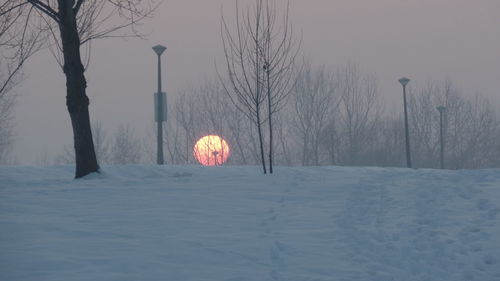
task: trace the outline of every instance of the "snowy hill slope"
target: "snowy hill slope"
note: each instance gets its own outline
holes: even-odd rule
[[[73,167],[0,167],[0,280],[187,280],[191,281],[208,280],[365,280],[370,281],[407,280],[472,280],[489,281],[500,280],[500,170],[450,171],[377,168],[318,167],[302,168],[278,168],[274,176],[262,176],[258,167],[140,166],[104,166],[104,174],[91,176],[80,180],[72,180]]]

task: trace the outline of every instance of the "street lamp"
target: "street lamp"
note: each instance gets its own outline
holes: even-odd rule
[[[163,122],[167,120],[166,107],[166,93],[162,92],[161,85],[161,55],[167,48],[161,45],[157,45],[152,48],[158,57],[158,61],[157,65],[158,71],[158,87],[157,91],[154,95],[155,107],[155,120],[157,123],[157,164],[160,165],[164,164],[163,149]]]
[[[438,106],[437,109],[439,111],[440,115],[440,168],[443,169],[444,169],[444,137],[443,120],[444,120],[443,116],[445,112],[446,108],[443,106]]]
[[[409,78],[404,77],[398,80],[403,87],[403,92],[404,112],[405,131],[406,145],[406,153],[407,167],[411,169],[411,163],[410,144],[409,135],[408,120],[407,111],[406,90],[406,86],[410,80]]]

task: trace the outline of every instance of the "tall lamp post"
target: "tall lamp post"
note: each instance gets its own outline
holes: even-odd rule
[[[404,77],[398,80],[403,87],[403,92],[404,112],[405,133],[406,145],[406,153],[407,167],[410,168],[412,167],[411,163],[410,142],[409,137],[408,118],[407,109],[406,90],[406,86],[410,80],[410,79]]]
[[[157,123],[157,164],[160,165],[164,164],[163,149],[163,122],[166,121],[166,93],[162,92],[161,85],[161,55],[167,48],[161,45],[157,45],[152,48],[157,55],[158,59],[157,67],[158,71],[158,86],[157,91],[154,95],[155,107],[155,120]]]
[[[437,109],[439,111],[440,115],[440,168],[443,169],[444,169],[444,129],[443,124],[444,120],[443,116],[445,112],[446,108],[443,106],[438,106]]]

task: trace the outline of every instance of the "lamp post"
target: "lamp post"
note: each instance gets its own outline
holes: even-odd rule
[[[410,142],[409,138],[408,117],[407,111],[406,90],[406,86],[410,80],[410,79],[404,77],[398,80],[403,87],[403,92],[404,112],[405,133],[406,145],[406,153],[407,167],[410,168],[412,167],[411,163]]]
[[[446,108],[443,106],[438,106],[437,109],[439,111],[440,115],[440,168],[443,169],[444,169],[444,135],[443,120],[444,120],[443,116],[445,112]]]
[[[164,164],[163,149],[163,121],[166,121],[166,110],[165,106],[166,102],[166,93],[162,92],[161,85],[161,58],[160,60],[161,55],[167,48],[161,45],[157,45],[152,48],[157,55],[158,59],[157,67],[158,71],[158,85],[157,92],[154,97],[155,101],[155,120],[157,123],[157,164],[160,165]]]

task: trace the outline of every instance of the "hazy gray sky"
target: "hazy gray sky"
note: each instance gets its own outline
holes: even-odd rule
[[[399,102],[401,89],[396,80],[402,76],[408,76],[416,86],[431,80],[451,79],[454,84],[468,94],[480,93],[491,98],[500,107],[500,8],[500,0],[290,0],[291,20],[295,30],[303,35],[302,53],[314,63],[335,67],[350,61],[360,64],[362,70],[376,73],[380,87],[380,92],[390,100]],[[150,46],[163,43],[169,49],[163,54],[164,80],[163,87],[169,96],[214,74],[214,61],[222,58],[220,35],[221,8],[229,18],[234,12],[235,0],[165,0],[154,18],[144,23],[143,30],[151,33],[147,40],[133,39],[126,40],[118,39],[95,41],[92,46],[92,60],[87,75],[92,119],[100,121],[106,129],[113,130],[120,124],[130,124],[142,135],[153,127],[152,99],[156,86],[156,58]],[[65,83],[63,74],[49,52],[44,51],[32,58],[25,67],[26,78],[17,91],[21,94],[15,110],[16,136],[15,154],[20,164],[33,164],[45,153],[51,158],[62,151],[65,144],[72,145],[71,127],[65,104]],[[239,1],[243,7],[253,0]]]

